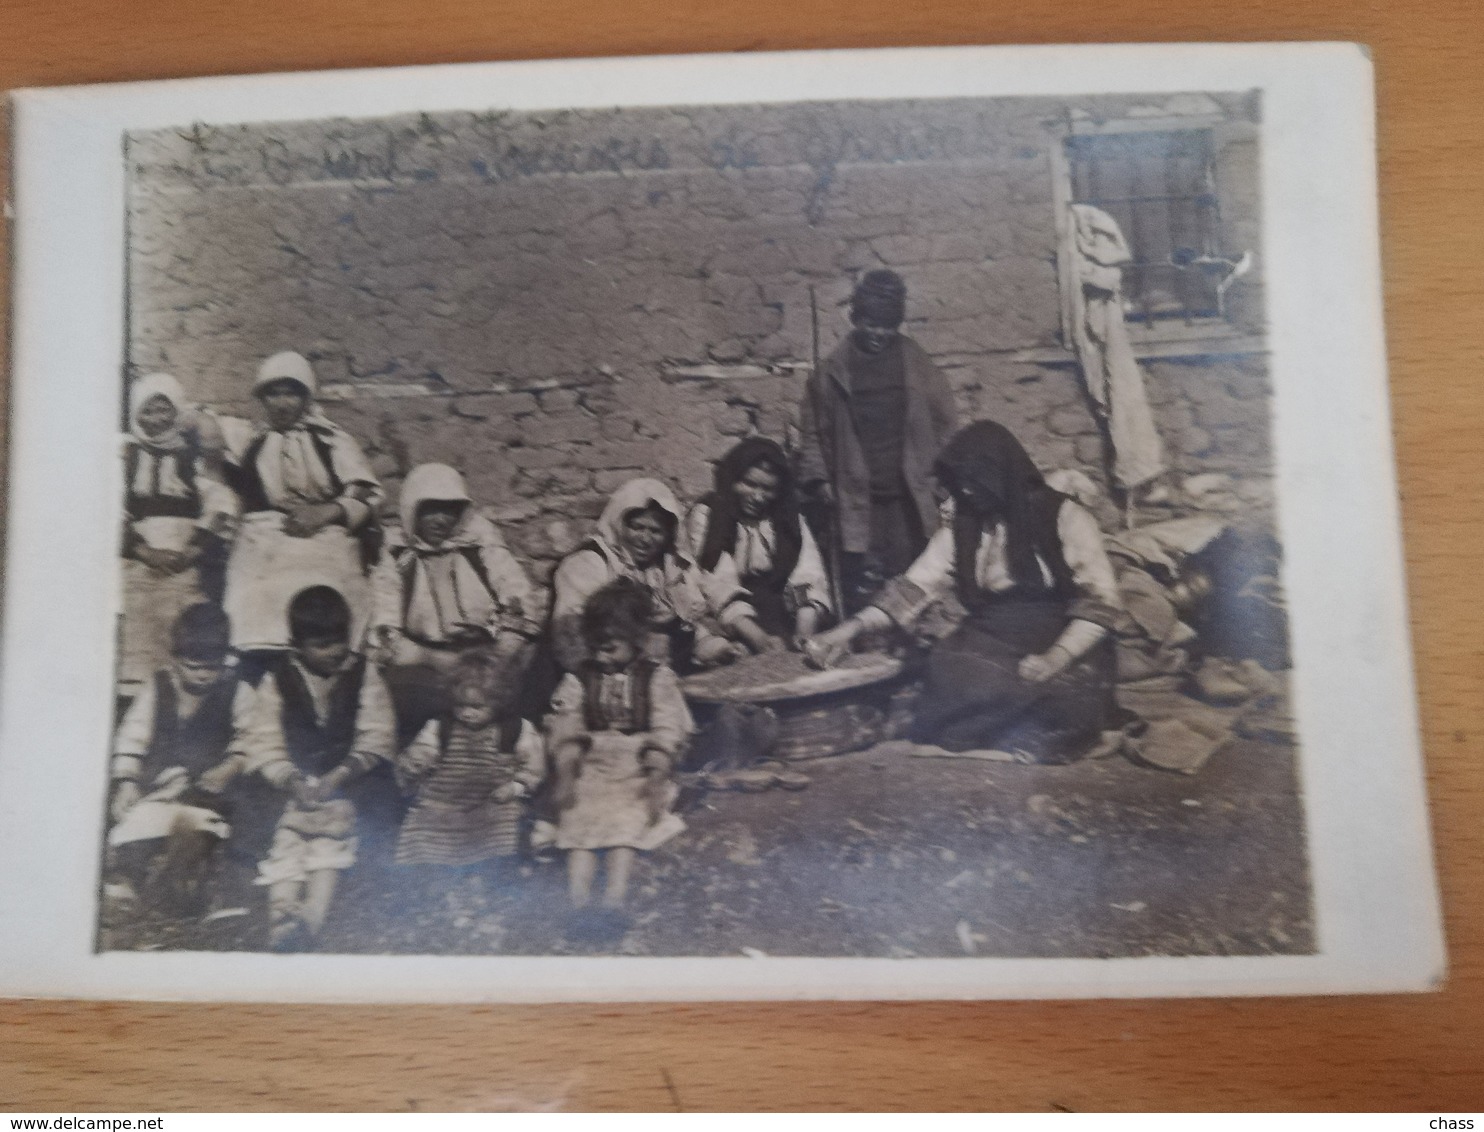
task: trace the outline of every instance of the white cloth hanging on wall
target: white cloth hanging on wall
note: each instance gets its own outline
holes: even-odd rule
[[[1113,449],[1113,475],[1118,486],[1128,489],[1148,482],[1166,471],[1165,453],[1148,400],[1143,373],[1135,358],[1124,318],[1122,299],[1122,266],[1134,258],[1116,220],[1100,209],[1084,204],[1072,204],[1067,234],[1069,261],[1073,265],[1072,330],[1074,348],[1083,371],[1086,386],[1107,425]]]

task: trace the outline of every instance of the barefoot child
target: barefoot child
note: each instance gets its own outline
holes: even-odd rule
[[[127,913],[144,896],[185,915],[203,911],[214,852],[230,832],[221,795],[240,768],[241,758],[233,753],[234,741],[252,705],[252,692],[228,665],[230,628],[225,614],[214,604],[200,603],[188,607],[175,621],[171,634],[171,663],[152,674],[122,720],[115,739],[111,775],[109,850],[112,863],[104,897],[112,912]],[[190,864],[187,868],[164,868],[166,860]]]
[[[324,926],[339,874],[356,862],[358,824],[365,824],[367,806],[374,810],[377,790],[366,775],[382,771],[392,756],[394,724],[388,692],[375,667],[351,651],[351,609],[342,595],[328,586],[313,586],[295,595],[287,608],[291,650],[261,681],[245,747],[250,768],[288,796],[266,859],[260,863],[257,883],[269,887],[270,945],[278,951],[310,947]]]
[[[416,791],[416,799],[401,829],[394,858],[399,865],[469,866],[493,859],[512,859],[519,850],[520,823],[528,799],[545,776],[545,746],[538,730],[520,717],[517,709],[525,666],[516,658],[477,650],[460,656],[453,669],[449,686],[453,705],[449,717],[429,721],[417,738],[396,760],[398,780]]]
[[[675,792],[670,773],[695,727],[672,669],[644,654],[653,612],[649,590],[632,579],[620,578],[594,593],[584,608],[581,626],[590,658],[565,678],[555,694],[549,736],[556,772],[557,847],[568,852],[569,895],[574,909],[588,907],[602,852],[606,857],[607,878],[602,903],[606,912],[591,923],[596,934],[612,940],[627,924],[621,912],[636,851],[656,848],[685,827],[670,808]]]

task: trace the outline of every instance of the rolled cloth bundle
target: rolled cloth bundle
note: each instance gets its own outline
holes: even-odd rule
[[[907,286],[899,274],[888,269],[877,269],[866,273],[856,286],[851,299],[851,315],[854,320],[867,322],[882,326],[897,326],[904,320]]]

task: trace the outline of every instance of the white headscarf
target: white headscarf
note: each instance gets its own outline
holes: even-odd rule
[[[135,381],[130,391],[128,425],[130,434],[142,445],[158,449],[174,449],[184,443],[181,431],[184,417],[188,407],[184,392],[178,380],[169,374],[156,372],[144,376]],[[140,412],[154,397],[163,397],[176,409],[176,420],[170,429],[158,436],[151,437],[139,426],[138,417]]]
[[[468,514],[468,506],[472,501],[462,477],[458,471],[449,465],[438,463],[427,463],[413,468],[402,485],[399,500],[399,512],[404,536],[408,543],[420,542],[415,527],[418,506],[427,501],[458,502],[465,504],[465,514],[458,525],[461,529]]]
[[[302,386],[308,398],[304,411],[294,427],[313,425],[322,429],[334,429],[334,425],[323,413],[317,401],[319,391],[317,379],[311,364],[303,355],[293,351],[283,351],[268,358],[260,365],[252,389],[252,394],[256,399],[270,383],[282,380],[290,380]]]
[[[638,478],[626,482],[614,492],[597,521],[597,534],[608,549],[623,561],[632,564],[622,537],[624,517],[632,511],[657,507],[672,517],[674,535],[672,546],[674,555],[687,566],[693,561],[678,502],[670,489],[660,481],[648,478]]]
[[[302,385],[312,402],[317,397],[318,391],[317,381],[311,363],[302,355],[293,351],[283,351],[268,358],[260,364],[252,389],[252,396],[257,397],[267,385],[280,380],[291,380]]]

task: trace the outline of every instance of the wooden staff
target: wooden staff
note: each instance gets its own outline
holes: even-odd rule
[[[843,621],[846,615],[844,611],[838,501],[834,496],[836,491],[836,444],[831,443],[827,452],[823,440],[824,406],[821,391],[823,382],[820,373],[820,335],[817,299],[814,285],[810,284],[808,290],[810,305],[812,340],[812,387],[810,391],[814,412],[816,440],[826,461],[827,478],[831,499],[825,504],[826,520],[826,567],[830,596],[837,618]]]

